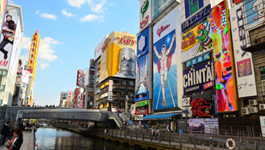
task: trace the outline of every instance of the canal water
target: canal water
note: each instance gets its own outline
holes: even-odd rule
[[[99,139],[95,139],[87,137],[71,132],[59,129],[53,128],[38,128],[35,134],[36,136],[36,142],[38,146],[38,150],[141,150],[141,148],[136,148],[121,144],[108,141],[106,141]]]

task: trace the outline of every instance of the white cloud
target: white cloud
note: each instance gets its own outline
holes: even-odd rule
[[[62,14],[68,17],[71,17],[76,15],[69,12],[67,12],[67,11],[63,9],[62,12]]]
[[[81,8],[82,5],[86,3],[91,4],[92,2],[92,0],[68,0],[68,4],[73,7]]]
[[[50,64],[51,63],[40,63],[39,65],[41,70],[45,70]]]
[[[97,13],[103,13],[103,7],[105,3],[105,0],[100,3],[95,5],[93,5],[91,7],[91,11]]]
[[[55,15],[46,13],[42,13],[41,17],[48,19],[57,20],[57,17]]]
[[[42,70],[49,66],[49,64],[55,60],[59,59],[58,58],[55,54],[54,46],[61,44],[63,43],[61,42],[60,42],[50,37],[43,37],[45,38],[41,39],[40,40],[39,50],[38,59],[42,61],[40,65],[40,67]],[[30,48],[31,42],[31,38],[27,37],[23,37],[21,47],[22,49],[26,49],[29,50]],[[48,66],[47,64],[48,62]]]
[[[89,22],[94,21],[100,18],[100,16],[92,14],[89,14],[85,16],[80,19],[80,20],[82,23],[85,22]]]
[[[41,13],[40,12],[40,10],[38,10],[34,13],[37,14]]]

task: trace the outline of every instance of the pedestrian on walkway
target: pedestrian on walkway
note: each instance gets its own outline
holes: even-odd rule
[[[160,135],[160,132],[159,127],[157,127],[156,132],[156,141]]]
[[[7,138],[8,140],[12,139],[14,130],[14,125],[11,124],[9,130],[9,132]]]
[[[12,140],[9,140],[8,143],[8,150],[20,150],[21,146],[23,142],[23,134],[21,129],[20,128],[16,128],[15,130],[14,128],[13,136]]]
[[[151,130],[152,134],[152,140],[154,140],[156,135],[156,132],[155,127],[152,127],[152,132]]]
[[[10,127],[10,121],[7,121],[6,124],[5,123],[1,132],[1,134],[3,137],[2,136],[2,141],[1,145],[5,145],[4,144],[9,133],[9,128],[10,130],[9,125]]]

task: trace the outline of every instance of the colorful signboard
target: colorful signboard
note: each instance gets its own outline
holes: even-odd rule
[[[160,13],[168,7],[169,7],[170,3],[171,5],[173,1],[174,2],[175,0],[152,0],[151,2],[152,6],[151,4],[151,10],[152,20],[157,17]],[[178,1],[180,0],[177,0]]]
[[[216,86],[217,104],[218,112],[236,111],[238,110],[237,103],[237,94],[235,82],[235,78],[233,60],[233,52],[230,43],[229,35],[230,29],[227,20],[226,7],[224,1],[217,5],[213,8],[211,13],[212,35],[213,48],[214,58],[214,62],[216,78],[215,77]]]
[[[104,42],[102,48],[101,60],[100,67],[100,73],[99,82],[100,82],[107,78],[112,76],[124,78],[128,78],[135,79],[136,75],[136,58],[135,56],[137,44],[136,44],[137,39],[135,35],[129,34],[125,32],[112,32]]]
[[[135,107],[140,107],[148,105],[148,100],[144,100],[146,101],[137,102],[135,103]]]
[[[186,106],[184,107],[190,106],[190,101],[191,97],[184,97],[182,100],[182,106]]]
[[[233,46],[235,62],[236,71],[237,75],[238,97],[241,98],[245,97],[256,96],[257,94],[256,84],[255,77],[253,62],[252,58],[252,54],[248,52],[242,50],[242,48],[246,47],[249,42],[248,33],[245,29],[248,28],[248,24],[246,23],[244,6],[243,8],[242,5],[236,5],[230,9],[231,27],[232,34],[233,40]]]
[[[82,70],[78,70],[77,73],[77,80],[76,85],[79,86],[84,86],[84,71]]]
[[[183,80],[184,92],[185,94],[198,90],[205,90],[209,88],[214,86],[214,81],[213,83],[214,77],[214,69],[213,62],[211,61],[206,62],[202,63],[190,68],[183,71]]]
[[[189,128],[193,131],[204,131],[204,133],[215,134],[219,134],[219,123],[218,118],[198,118],[194,119],[189,119]]]
[[[153,0],[140,0],[140,18],[139,16],[140,22],[140,31],[141,31],[147,27],[151,22],[151,1]]]
[[[139,115],[148,114],[148,108],[144,109],[136,109],[135,111],[135,115]]]
[[[112,101],[113,89],[113,80],[109,80],[109,84],[108,95],[108,100],[111,101]]]
[[[178,99],[178,92],[177,69],[177,61],[176,38],[176,22],[175,18],[179,15],[178,7],[174,9],[167,15],[156,24],[153,29],[153,41],[154,45],[153,50],[153,103],[154,112],[155,111],[162,109],[175,108],[179,108]]]
[[[184,33],[195,25],[202,21],[203,20],[207,17],[208,17],[211,11],[210,1],[208,0],[185,0],[184,2],[180,4],[182,9],[180,10],[184,10],[186,11],[181,11],[181,21],[182,19],[181,27],[182,33]],[[185,16],[184,14],[185,12]]]
[[[7,5],[7,0],[0,0],[0,32],[2,32],[2,27],[5,14]]]
[[[182,51],[181,58],[182,56],[182,62],[184,62],[200,55],[211,50],[212,50],[212,38],[211,25],[210,18],[207,19],[189,31],[182,35],[181,43]]]
[[[237,4],[243,1],[244,0],[234,0],[234,3]]]
[[[144,99],[149,99],[149,92],[148,85],[149,87],[148,80],[149,76],[148,71],[148,66],[149,48],[149,27],[137,36],[137,56],[136,71],[135,90],[135,101],[146,100]]]
[[[244,17],[246,17],[246,22],[248,27],[247,28],[255,27],[255,26],[259,24],[262,25],[265,20],[264,8],[265,10],[264,1],[262,0],[245,0],[244,3],[240,3],[246,7],[245,8],[244,12],[246,12],[246,16],[244,14]]]
[[[207,53],[206,53],[197,57],[187,61],[186,63],[185,61],[186,67],[189,67],[197,64],[211,59],[211,53],[209,52]]]

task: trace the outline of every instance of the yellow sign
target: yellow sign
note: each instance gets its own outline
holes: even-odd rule
[[[129,33],[116,32],[112,32],[104,42],[102,49],[100,68],[100,74],[99,83],[108,77],[113,76],[129,78],[135,78],[135,68],[136,53],[137,43],[136,45],[137,38],[135,35],[127,34]]]

